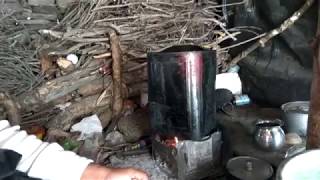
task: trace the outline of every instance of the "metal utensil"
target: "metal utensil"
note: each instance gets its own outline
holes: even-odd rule
[[[319,163],[320,150],[309,150],[311,151],[306,151],[300,154],[299,154],[287,159],[280,164],[277,170],[276,176],[276,180],[288,180],[286,179],[295,180],[319,180],[320,178]]]
[[[256,124],[256,129],[254,135],[255,142],[263,149],[269,151],[275,151],[281,149],[285,143],[285,134],[281,127],[282,123],[281,120],[259,120]]]
[[[232,177],[232,179],[251,180],[266,180],[270,178],[273,174],[273,169],[270,164],[260,159],[254,158],[255,157],[243,156],[238,156],[240,157],[236,157],[229,160],[226,167],[228,171]]]
[[[308,117],[309,107],[309,101],[297,101],[295,102],[291,102],[284,104],[281,106],[283,113],[283,117],[285,129],[288,133],[296,133],[301,136],[306,136],[307,132]]]

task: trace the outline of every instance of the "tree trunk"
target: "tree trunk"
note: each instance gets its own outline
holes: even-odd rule
[[[318,1],[318,12],[319,10],[318,19],[318,27],[317,38],[314,44],[314,57],[313,74],[313,78],[311,90],[311,93],[310,108],[308,125],[307,144],[307,149],[316,149],[320,148],[320,42],[320,1]]]

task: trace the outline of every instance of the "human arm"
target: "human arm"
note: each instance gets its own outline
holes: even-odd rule
[[[141,171],[133,169],[113,169],[91,164],[92,160],[79,156],[72,152],[66,151],[59,145],[55,143],[49,144],[38,139],[33,135],[27,135],[26,131],[21,131],[19,126],[15,126],[11,127],[7,121],[0,121],[0,149],[12,150],[22,155],[22,157],[16,169],[27,174],[32,177],[48,180],[112,180],[116,179],[112,177],[120,177],[126,180],[125,177],[129,180],[133,179],[142,180],[146,180],[147,176]],[[121,180],[120,178],[115,180]]]

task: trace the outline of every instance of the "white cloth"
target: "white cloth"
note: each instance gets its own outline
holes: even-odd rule
[[[38,139],[33,135],[27,135],[26,131],[21,131],[19,126],[15,126],[11,127],[8,122],[4,120],[0,120],[0,148],[5,149],[12,150],[22,155],[22,158],[17,166],[17,170],[27,173],[30,177],[39,178],[45,180],[80,180],[82,174],[85,169],[92,161],[88,159],[81,157],[72,152],[68,151],[64,151],[64,149],[56,143],[49,144]]]
[[[242,94],[242,83],[240,78],[238,74],[239,73],[221,73],[223,74],[218,74],[216,77],[216,89],[226,89],[230,90],[233,94],[237,95]]]

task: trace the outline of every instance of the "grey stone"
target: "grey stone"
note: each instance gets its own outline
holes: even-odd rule
[[[103,145],[104,141],[102,134],[101,134],[98,133],[93,136],[89,138],[84,140],[84,142],[80,147],[78,153],[81,156],[83,156],[90,159],[95,160],[96,160],[101,146]]]
[[[151,129],[147,111],[143,109],[140,109],[128,116],[124,117],[119,120],[118,125],[119,130],[124,136],[127,142],[135,142],[144,136],[150,135],[150,133]]]
[[[126,143],[124,136],[120,132],[116,131],[114,131],[110,132],[110,133],[106,135],[105,141],[105,145],[109,147],[111,147]]]
[[[112,118],[112,112],[110,108],[109,108],[105,110],[100,114],[98,116],[101,122],[103,128],[107,127],[110,123]]]

